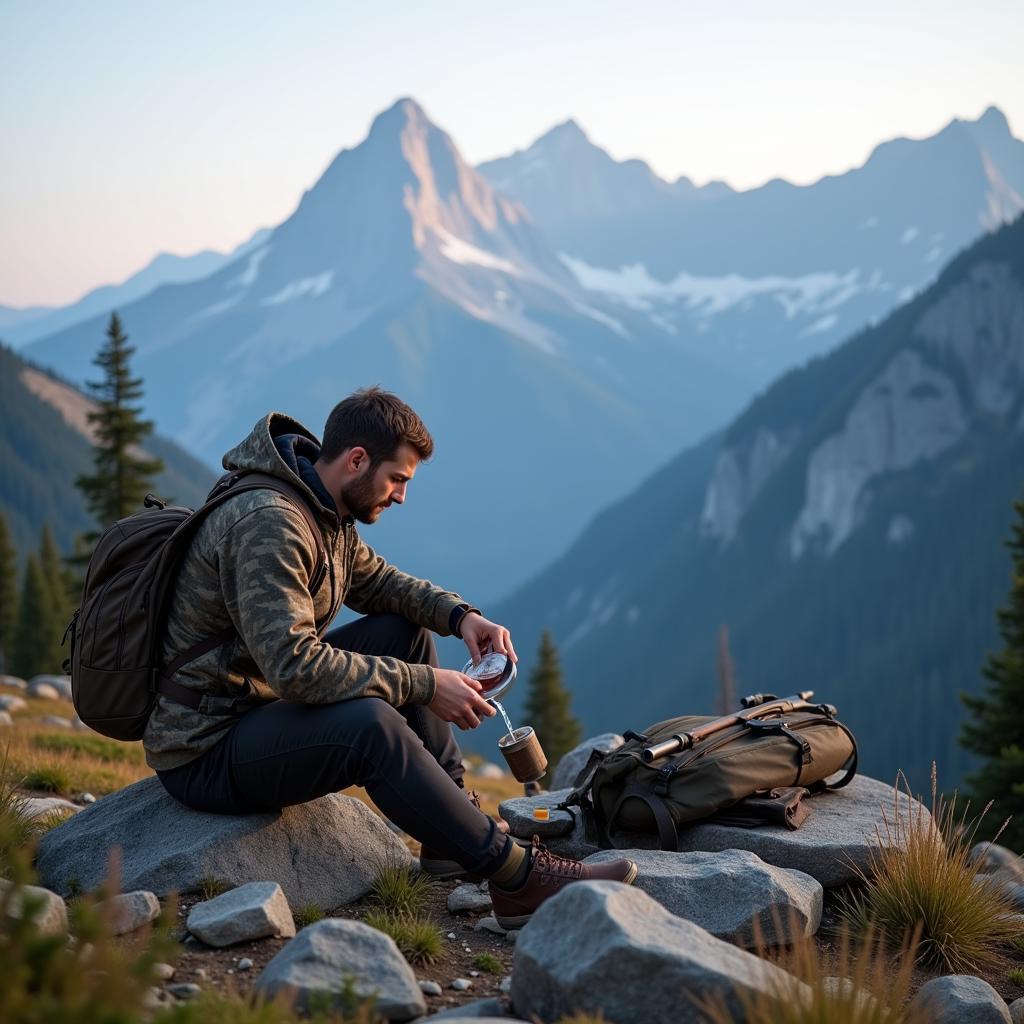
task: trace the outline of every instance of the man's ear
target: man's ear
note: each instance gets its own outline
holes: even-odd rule
[[[360,446],[356,446],[348,450],[345,458],[346,468],[353,472],[357,473],[363,471],[365,467],[370,464],[370,457],[366,449]]]

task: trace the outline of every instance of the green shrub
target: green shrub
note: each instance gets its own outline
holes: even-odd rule
[[[230,890],[233,886],[212,875],[208,875],[201,878],[198,883],[199,891],[205,900],[210,900]]]
[[[373,910],[363,919],[366,924],[389,935],[394,941],[406,959],[415,964],[428,964],[434,962],[440,954],[443,943],[442,933],[435,923],[423,917],[406,915],[398,915],[382,910]]]
[[[503,973],[504,969],[504,965],[500,959],[491,953],[485,952],[476,956],[473,961],[474,966],[479,970],[488,973],[496,974]]]
[[[17,851],[27,847],[36,834],[37,825],[25,813],[17,792],[17,781],[10,771],[8,755],[10,748],[5,748],[3,758],[0,762],[0,877],[7,877],[7,870],[12,856]]]
[[[47,765],[40,765],[30,770],[25,774],[22,784],[26,789],[60,794],[66,794],[72,791],[72,781],[67,768],[63,764],[54,763]]]
[[[298,928],[302,928],[321,920],[325,917],[324,911],[318,906],[314,904],[308,904],[299,908],[293,913],[293,917]]]
[[[842,909],[845,917],[860,935],[873,929],[891,945],[903,943],[915,929],[920,933],[915,955],[922,966],[945,973],[980,974],[1006,967],[1004,948],[1020,930],[1014,920],[1014,910],[1000,883],[978,873],[978,867],[969,856],[976,837],[977,823],[989,808],[972,824],[956,813],[956,798],[946,801],[937,796],[936,771],[932,765],[932,812],[930,818],[921,804],[900,806],[901,780],[909,800],[910,792],[903,778],[897,779],[892,817],[883,811],[884,837],[879,832],[877,848],[872,849],[869,870],[860,872],[864,890],[846,901]]]
[[[1024,987],[1024,968],[1013,968],[1008,973],[1009,980],[1014,984],[1018,986]]]
[[[400,864],[390,861],[386,861],[378,865],[375,878],[371,888],[371,898],[382,910],[393,915],[415,917],[424,913],[436,888],[436,882],[428,875],[417,870],[410,863]]]
[[[70,733],[66,734],[42,734],[32,737],[32,744],[38,749],[59,753],[66,752],[85,755],[109,763],[143,763],[145,756],[141,744],[131,744],[88,733]]]

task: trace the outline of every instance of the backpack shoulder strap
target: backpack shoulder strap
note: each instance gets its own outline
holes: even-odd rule
[[[189,519],[190,536],[194,534],[200,522],[216,507],[233,495],[249,490],[262,489],[274,490],[289,500],[302,515],[313,538],[316,550],[316,564],[309,586],[310,595],[315,595],[325,579],[328,567],[328,560],[321,533],[306,499],[299,490],[277,476],[254,471],[237,471],[223,475],[209,492],[206,502]],[[202,695],[175,682],[171,677],[186,664],[233,639],[238,634],[233,626],[229,626],[180,653],[167,665],[156,673],[155,688],[160,694],[197,710]]]
[[[221,477],[208,496],[206,505],[218,504],[229,496],[249,490],[266,489],[275,491],[283,496],[300,512],[311,534],[316,550],[316,564],[309,586],[310,595],[315,595],[324,581],[328,566],[328,558],[319,527],[307,500],[298,489],[281,478],[270,474],[256,471],[236,471]]]

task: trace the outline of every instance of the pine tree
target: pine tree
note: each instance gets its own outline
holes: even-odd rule
[[[47,620],[46,630],[48,638],[43,659],[47,667],[43,671],[57,673],[63,660],[61,640],[72,609],[69,593],[69,571],[59,552],[48,524],[44,524],[41,535],[39,554],[39,562],[47,592]]]
[[[537,664],[531,673],[524,711],[527,723],[533,726],[550,765],[543,781],[549,780],[562,757],[581,741],[581,727],[570,711],[571,696],[564,686],[557,651],[549,632],[545,631],[542,635]]]
[[[1010,549],[1013,566],[1008,604],[997,613],[1004,644],[1003,649],[987,658],[983,671],[989,682],[982,696],[961,696],[971,713],[961,732],[961,743],[984,759],[976,774],[968,777],[972,800],[977,802],[977,809],[994,800],[992,818],[997,828],[1008,815],[1013,816],[1000,841],[1019,853],[1024,852],[1024,503],[1018,501],[1014,506],[1018,517],[1006,546]]]
[[[13,673],[27,679],[50,668],[46,659],[49,645],[52,640],[48,618],[49,610],[49,591],[37,555],[32,552],[26,560],[11,666]]]
[[[163,461],[144,457],[137,446],[152,432],[152,422],[141,419],[141,407],[131,404],[143,397],[142,380],[131,376],[129,361],[135,349],[129,344],[116,311],[111,317],[106,334],[107,340],[93,362],[103,371],[103,380],[86,384],[99,407],[87,415],[94,432],[93,474],[79,476],[75,483],[84,494],[90,512],[102,529],[137,510],[147,492],[152,489],[151,477],[163,470]]]
[[[18,598],[16,553],[11,538],[6,517],[0,512],[0,673],[8,673],[10,664],[17,618],[17,610]]]

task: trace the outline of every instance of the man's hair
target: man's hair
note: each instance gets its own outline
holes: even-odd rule
[[[428,430],[416,412],[395,395],[376,386],[358,390],[337,404],[327,418],[320,457],[330,462],[351,447],[364,447],[374,465],[392,458],[403,443],[413,447],[421,461],[427,461],[433,453],[434,443]]]

